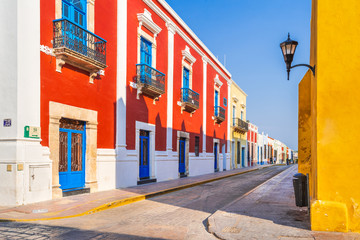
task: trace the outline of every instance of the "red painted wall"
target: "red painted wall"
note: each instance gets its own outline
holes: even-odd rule
[[[207,139],[206,146],[207,152],[213,152],[213,139],[216,138],[220,140],[220,153],[223,144],[227,144],[227,117],[228,117],[227,113],[228,109],[224,106],[223,102],[223,98],[228,98],[228,92],[227,83],[225,79],[220,75],[219,76],[220,81],[223,83],[222,87],[220,88],[219,99],[220,97],[220,102],[219,106],[225,108],[225,121],[220,124],[214,124],[214,120],[212,118],[214,115],[214,94],[215,90],[214,85],[214,80],[217,73],[215,69],[209,64],[207,66],[207,101],[206,105],[207,109],[207,127],[206,131]],[[229,103],[229,98],[228,101]]]
[[[103,0],[95,2],[95,34],[107,40],[107,47],[106,58],[108,67],[105,70],[105,75],[94,81],[94,85],[89,83],[89,73],[72,66],[65,64],[62,69],[62,73],[55,72],[56,59],[41,52],[41,128],[42,146],[48,146],[49,126],[49,100],[60,103],[88,109],[98,111],[98,148],[115,148],[116,91],[116,78],[117,28],[116,21],[117,23],[116,1],[108,0]],[[41,35],[40,44],[47,46],[52,47],[51,41],[53,37],[53,22],[55,15],[55,1],[41,0]]]
[[[167,74],[168,52],[168,31],[164,21],[158,16],[142,0],[128,1],[128,30],[127,83],[127,149],[135,149],[135,131],[136,121],[144,122],[156,125],[156,150],[161,151],[166,150],[167,93],[163,94],[158,102],[154,106],[153,99],[140,94],[140,99],[136,99],[137,90],[129,86],[131,82],[135,82],[136,74],[137,54],[138,47],[137,32],[139,24],[137,17],[137,13],[143,13],[145,8],[151,12],[153,21],[163,30],[158,35],[156,39],[157,43],[156,69]],[[187,112],[181,113],[181,109],[176,102],[180,101],[180,92],[182,80],[182,52],[187,44],[190,47],[179,34],[175,34],[174,39],[174,58],[173,113],[173,150],[177,151],[177,132],[178,130],[190,133],[190,152],[194,152],[195,136],[200,136],[200,152],[202,149],[202,115],[204,104],[202,101],[203,88],[202,84],[203,80],[203,66],[201,56],[193,49],[190,50],[196,61],[193,66],[193,76],[192,89],[200,94],[200,104],[199,108],[192,116]],[[214,79],[217,73],[223,83],[220,93],[221,106],[227,109],[223,104],[223,97],[227,98],[227,84],[225,79],[208,64],[208,84],[207,88],[208,96],[208,100],[206,104],[207,110],[207,151],[212,153],[213,145],[213,138],[215,137],[221,140],[221,145],[226,144],[227,124],[227,119],[220,125],[215,126],[212,117],[214,113]],[[201,49],[200,45],[196,42],[162,6],[155,0],[154,2],[163,10],[194,43]],[[165,88],[167,91],[167,76],[166,78]],[[211,59],[204,49],[201,50]]]
[[[182,76],[182,70],[183,72],[182,63],[182,50],[185,50],[185,46],[189,46],[184,39],[181,38],[179,34],[176,34],[174,44],[174,78],[173,99],[174,97],[173,106],[173,150],[177,152],[177,130],[182,131],[190,133],[190,147],[189,151],[194,153],[195,149],[195,136],[200,137],[200,141],[199,145],[200,152],[202,152],[202,144],[203,138],[202,134],[203,104],[203,65],[202,58],[194,49],[190,48],[191,55],[196,58],[196,62],[193,64],[192,69],[193,74],[192,77],[192,90],[199,93],[199,107],[194,114],[190,117],[190,113],[185,111],[181,114],[181,107],[176,103],[181,100]]]
[[[136,82],[136,64],[140,63],[137,62],[138,40],[137,38],[139,22],[137,18],[137,13],[143,13],[145,8],[151,12],[153,21],[163,30],[158,35],[156,39],[157,48],[156,59],[156,69],[165,74],[167,74],[168,58],[167,29],[163,20],[158,16],[141,0],[130,0],[128,4],[127,47],[127,112],[127,130],[126,128],[127,136],[126,141],[127,149],[135,149],[135,131],[136,121],[140,121],[146,123],[155,124],[156,128],[155,141],[156,144],[155,149],[159,151],[166,151],[166,135],[167,113],[167,95],[163,94],[156,103],[154,106],[153,99],[143,95],[137,100],[137,89],[130,87],[130,82]],[[165,85],[165,89],[167,89],[167,78],[166,76]]]

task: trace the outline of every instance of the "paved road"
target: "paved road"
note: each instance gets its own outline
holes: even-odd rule
[[[217,210],[227,205],[270,178],[285,170],[288,166],[271,166],[273,167],[263,169],[186,189],[128,205],[81,217],[32,223],[0,223],[0,239],[215,239],[214,236],[207,232],[207,218]]]

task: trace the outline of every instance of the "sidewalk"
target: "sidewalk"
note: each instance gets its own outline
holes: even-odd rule
[[[285,240],[296,239],[300,240],[315,239],[321,240],[336,239],[343,240],[347,239],[351,240],[360,239],[360,234],[352,233],[342,233],[320,232],[310,231],[310,221],[306,206],[301,208],[295,206],[295,202],[292,181],[292,177],[297,171],[297,165],[295,165],[267,181],[258,187],[219,210],[208,218],[209,231],[221,239],[257,239],[272,240],[270,239]]]
[[[117,189],[94,193],[71,196],[53,200],[32,204],[24,205],[16,207],[8,208],[0,206],[0,221],[33,221],[58,219],[81,216],[128,204],[139,201],[159,195],[187,188],[201,184],[221,179],[267,167],[270,167],[274,165],[261,165],[263,166],[258,166],[208,174],[194,177],[190,177],[167,181],[156,183],[152,183],[129,188]]]

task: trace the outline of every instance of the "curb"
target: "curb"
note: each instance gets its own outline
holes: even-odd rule
[[[255,191],[269,182],[274,178],[292,168],[290,167],[285,170],[278,173],[269,179],[252,189],[247,192],[243,195],[234,200],[226,205],[222,207],[216,211],[207,218],[207,224],[208,232],[216,237],[220,239],[226,239],[225,237],[218,233],[216,232],[222,232],[220,231],[216,231],[216,222],[214,216],[215,214],[219,214],[221,212],[226,212],[225,209],[233,204],[246,197]],[[278,164],[281,165],[287,165],[285,164]],[[289,173],[286,174],[286,175],[287,176]],[[295,165],[294,163],[293,166]]]
[[[278,164],[274,165],[270,165],[261,167],[254,169],[250,169],[245,171],[223,176],[218,177],[193,183],[186,184],[184,185],[166,189],[146,194],[127,198],[103,204],[95,208],[89,210],[82,213],[67,216],[47,218],[29,219],[1,219],[0,217],[0,222],[29,222],[38,221],[57,220],[78,217],[93,214],[99,212],[110,209],[126,205],[154,197],[181,190],[189,188],[211,182],[231,177],[251,172],[262,169],[267,168],[274,166],[280,166],[285,164]]]

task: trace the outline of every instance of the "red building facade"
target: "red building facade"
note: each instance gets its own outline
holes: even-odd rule
[[[0,205],[14,205],[31,203],[60,197],[79,192],[92,192],[136,185],[156,181],[162,181],[226,170],[230,165],[229,142],[230,126],[230,113],[227,106],[230,96],[231,75],[210,51],[164,0],[34,0],[28,5],[9,0],[5,0],[7,8],[15,12],[3,13],[3,19],[9,18],[15,25],[7,30],[12,38],[6,39],[6,45],[17,50],[18,55],[11,54],[11,50],[5,49],[5,54],[14,57],[1,67],[5,75],[4,85],[6,89],[1,88],[0,99],[8,104],[1,106],[0,117],[6,120],[0,130],[2,140],[0,144],[0,171],[7,169],[7,174],[0,174]]]

